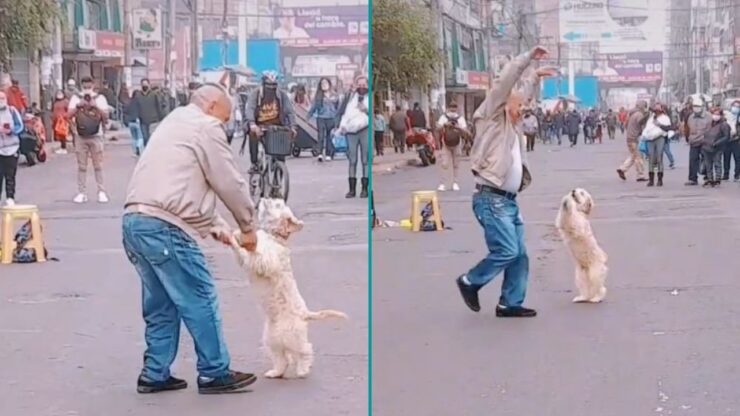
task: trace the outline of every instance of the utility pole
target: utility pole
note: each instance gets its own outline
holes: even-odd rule
[[[240,66],[248,67],[247,44],[248,31],[247,24],[247,5],[246,0],[239,0],[238,7],[239,12],[238,23],[238,62]]]
[[[123,11],[124,19],[123,23],[124,45],[124,60],[123,64],[124,68],[124,83],[129,90],[132,82],[131,53],[131,17],[130,0],[123,0]]]
[[[175,42],[176,20],[176,0],[168,0],[167,11],[168,9],[168,23],[165,41],[165,49],[164,53],[166,61],[165,62],[165,80],[169,82],[170,94],[174,96],[176,91],[175,86],[174,62],[172,61],[173,49]]]
[[[227,15],[228,7],[228,0],[223,0],[223,11],[221,24],[222,30],[223,43],[222,48],[222,65],[226,66],[228,63],[228,58],[229,36]]]
[[[441,56],[445,56],[444,27],[443,12],[440,0],[431,0],[430,4],[438,36],[438,50]],[[445,111],[446,93],[446,83],[445,68],[444,64],[440,63],[438,65],[437,96],[433,98],[431,105],[433,108],[441,112]],[[443,61],[446,61],[446,56]]]
[[[191,77],[193,81],[199,76],[199,57],[200,48],[198,32],[199,32],[198,15],[198,0],[191,0],[191,73]]]

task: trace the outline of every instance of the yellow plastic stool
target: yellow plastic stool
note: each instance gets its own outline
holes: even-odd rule
[[[46,261],[42,234],[40,220],[38,213],[38,208],[34,205],[18,205],[16,206],[0,208],[0,264],[11,264],[13,259],[13,254],[16,244],[14,240],[14,225],[16,220],[30,220],[32,229],[32,239],[26,243],[25,248],[34,248],[38,262],[42,262]]]
[[[431,219],[435,222],[437,231],[443,231],[442,219],[437,193],[436,191],[417,191],[412,193],[412,208],[411,217],[412,231],[416,232],[420,231],[422,219],[421,215],[422,203],[432,202],[432,215]]]

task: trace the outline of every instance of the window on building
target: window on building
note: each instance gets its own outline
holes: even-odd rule
[[[86,19],[86,28],[92,30],[104,30],[108,29],[103,25],[105,3],[100,0],[85,0],[86,12],[87,10]]]
[[[473,35],[471,30],[467,28],[461,27],[460,32],[461,68],[465,70],[476,70],[477,68],[476,61],[475,44],[473,40]]]

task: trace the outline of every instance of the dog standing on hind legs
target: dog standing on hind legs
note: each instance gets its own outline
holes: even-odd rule
[[[259,202],[258,215],[257,247],[254,253],[248,252],[241,247],[234,234],[225,229],[215,229],[211,232],[220,239],[227,234],[240,266],[247,272],[251,286],[259,298],[265,317],[263,336],[263,347],[267,350],[272,362],[272,368],[263,375],[268,378],[303,378],[309,375],[314,357],[313,347],[308,338],[308,321],[332,318],[347,319],[347,315],[340,311],[330,310],[310,311],[299,291],[293,273],[290,251],[287,242],[290,235],[302,229],[304,223],[297,219],[283,200],[263,198]]]
[[[590,214],[594,206],[594,202],[590,194],[585,189],[577,188],[565,195],[562,200],[555,224],[566,245],[569,249],[576,263],[575,272],[575,281],[578,294],[572,302],[581,302],[600,303],[605,297],[607,292],[605,282],[608,270],[607,264],[608,256],[600,247],[592,231],[589,219]]]

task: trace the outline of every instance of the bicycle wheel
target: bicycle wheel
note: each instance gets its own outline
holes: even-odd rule
[[[289,174],[285,162],[275,160],[273,163],[273,167],[271,177],[271,192],[270,196],[273,198],[279,198],[287,202],[289,193]]]

